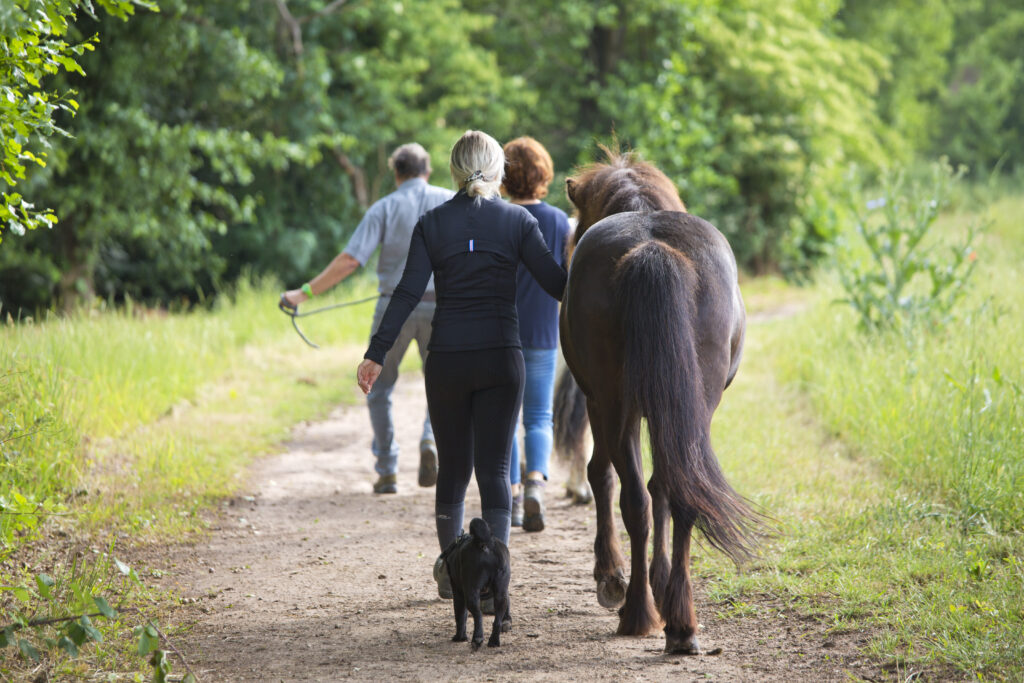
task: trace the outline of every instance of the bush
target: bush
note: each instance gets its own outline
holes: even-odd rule
[[[963,167],[954,171],[944,159],[932,166],[929,177],[923,181],[912,180],[904,169],[884,174],[878,197],[864,202],[863,192],[855,192],[852,211],[856,218],[855,229],[860,241],[859,247],[867,252],[868,260],[858,259],[853,250],[846,250],[838,262],[838,272],[846,297],[840,300],[851,305],[858,314],[862,327],[869,329],[901,327],[908,330],[918,324],[934,326],[948,321],[974,270],[977,256],[973,245],[979,229],[977,224],[969,224],[964,242],[955,246],[941,245],[927,239],[938,214],[949,205],[951,188],[966,173]]]

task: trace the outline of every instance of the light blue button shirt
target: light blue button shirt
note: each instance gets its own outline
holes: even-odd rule
[[[391,295],[401,278],[406,262],[412,233],[418,220],[424,213],[449,200],[455,194],[451,190],[431,185],[421,178],[414,178],[405,181],[392,193],[375,202],[367,211],[344,250],[362,265],[366,264],[378,246],[382,249],[377,264],[380,294]],[[432,277],[425,291],[433,293],[434,287]]]

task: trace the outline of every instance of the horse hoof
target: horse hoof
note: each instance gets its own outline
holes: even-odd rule
[[[466,642],[469,638],[465,635],[461,635],[461,636],[457,634],[452,638],[452,642]]]
[[[589,487],[585,484],[579,487],[578,487],[571,491],[571,495],[574,505],[586,505],[592,502],[593,496]]]
[[[623,570],[621,568],[616,570],[615,576],[608,576],[604,577],[598,581],[597,589],[597,593],[599,604],[605,608],[614,609],[622,607],[625,602],[628,583],[625,578]]]
[[[692,635],[685,639],[678,636],[666,635],[665,654],[697,655],[701,654],[699,643],[695,635]]]
[[[482,645],[483,641],[482,639],[478,641],[474,639],[471,644],[471,647],[473,651],[475,651],[479,650]]]

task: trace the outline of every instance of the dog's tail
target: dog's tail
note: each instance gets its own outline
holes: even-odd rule
[[[492,532],[489,526],[485,520],[481,518],[474,518],[470,524],[470,533],[481,546],[485,546],[490,544],[492,539]]]

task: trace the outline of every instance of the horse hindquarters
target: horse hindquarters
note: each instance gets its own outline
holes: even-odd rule
[[[705,398],[704,367],[720,360],[699,357],[693,327],[698,318],[696,299],[698,276],[691,261],[683,253],[656,239],[639,243],[622,257],[616,269],[618,307],[624,319],[625,347],[623,370],[626,380],[626,411],[647,417],[651,443],[653,472],[650,483],[655,519],[654,556],[651,567],[651,582],[665,626],[667,652],[697,652],[696,621],[689,571],[690,532],[695,523],[713,545],[733,554],[745,548],[744,521],[749,511],[725,481],[710,446],[710,408]],[[669,512],[674,522],[671,566],[666,556]],[[716,345],[729,353],[729,338]]]

